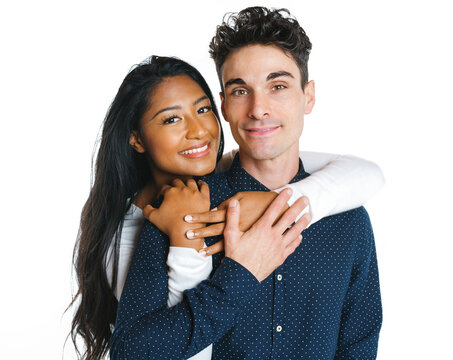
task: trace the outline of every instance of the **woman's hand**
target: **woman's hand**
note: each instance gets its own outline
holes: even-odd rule
[[[222,234],[225,226],[225,218],[226,210],[230,201],[234,199],[239,201],[241,209],[239,224],[240,230],[244,232],[250,229],[251,226],[258,221],[278,194],[274,192],[250,191],[246,192],[240,192],[221,203],[215,211],[210,211],[202,213],[192,213],[184,218],[192,224],[198,223],[198,228],[187,234],[187,238],[193,238],[213,236]],[[223,241],[220,241],[215,244],[202,250],[207,255],[211,255],[219,252],[223,250]],[[283,208],[279,216],[288,209],[287,203]],[[216,223],[207,227],[201,227],[205,223]],[[304,198],[307,205],[308,199]]]
[[[199,250],[204,246],[204,237],[199,237],[195,240],[190,240],[185,236],[186,232],[200,226],[200,223],[195,224],[191,224],[184,221],[184,216],[188,213],[192,213],[205,212],[209,210],[210,202],[209,187],[205,182],[199,181],[200,189],[198,187],[194,179],[189,179],[186,184],[179,179],[175,179],[172,184],[173,186],[167,185],[162,188],[161,192],[163,195],[163,202],[159,208],[154,208],[150,205],[145,206],[143,213],[145,217],[163,232],[169,236],[171,246],[186,247],[190,247]]]

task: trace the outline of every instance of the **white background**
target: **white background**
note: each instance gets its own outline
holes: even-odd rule
[[[147,1],[111,1],[23,1],[1,7],[0,33],[1,37],[0,73],[1,179],[0,322],[1,358],[8,359],[71,359],[75,357],[70,342],[63,351],[64,340],[69,330],[72,310],[63,315],[75,288],[71,278],[71,260],[81,209],[89,193],[92,151],[105,113],[122,80],[132,65],[152,54],[180,56],[200,69],[216,94],[219,90],[214,66],[207,53],[209,42],[224,13],[256,4],[249,2]],[[451,251],[452,195],[452,99],[452,35],[451,14],[445,1],[265,1],[260,5],[288,7],[304,27],[314,44],[309,64],[310,78],[316,81],[317,103],[313,113],[306,118],[301,149],[354,154],[377,162],[385,173],[387,185],[367,206],[374,226],[379,261],[384,312],[378,359],[453,359],[451,347],[453,312]],[[227,151],[234,146],[231,136],[227,142]]]

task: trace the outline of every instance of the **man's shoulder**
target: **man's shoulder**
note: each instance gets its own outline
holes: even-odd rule
[[[371,224],[368,212],[366,210],[363,206],[331,216],[325,219],[331,218],[337,221],[341,222],[355,225],[357,227],[371,227]]]
[[[210,191],[210,198],[212,207],[216,206],[223,201],[231,196],[233,191],[228,181],[227,175],[228,171],[207,175],[201,179],[208,184]]]
[[[326,238],[330,238],[335,242],[340,241],[344,243],[357,244],[358,243],[365,244],[369,244],[370,240],[373,236],[373,231],[368,213],[362,205],[361,207],[357,208],[324,218],[311,226],[308,230],[315,236]]]

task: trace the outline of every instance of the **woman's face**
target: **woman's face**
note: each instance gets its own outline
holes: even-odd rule
[[[213,171],[215,167],[219,143],[219,126],[218,121],[212,110],[210,101],[200,86],[187,75],[176,75],[178,76],[164,78],[162,82],[151,92],[150,105],[141,120],[140,132],[134,132],[131,136],[131,143],[137,151],[147,153],[156,183],[168,183],[173,177],[199,176],[207,174]]]

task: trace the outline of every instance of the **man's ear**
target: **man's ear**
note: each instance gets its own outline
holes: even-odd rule
[[[143,145],[143,143],[139,134],[138,131],[134,130],[133,130],[130,136],[129,142],[133,149],[139,153],[145,153],[145,148]]]
[[[311,80],[306,84],[304,88],[305,100],[305,109],[304,113],[306,114],[310,114],[315,104],[315,84],[313,80]]]
[[[228,122],[228,120],[226,116],[224,104],[225,100],[224,94],[223,92],[219,92],[219,94],[221,102],[221,111],[224,119]]]

